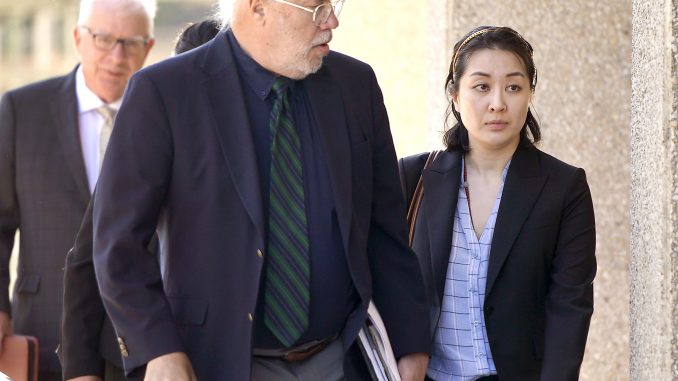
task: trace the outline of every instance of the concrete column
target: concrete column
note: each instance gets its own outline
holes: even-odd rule
[[[676,294],[678,281],[678,72],[677,64],[678,46],[678,0],[633,0],[632,69],[631,168],[631,197],[630,324],[630,375],[632,380],[678,380],[678,302]]]

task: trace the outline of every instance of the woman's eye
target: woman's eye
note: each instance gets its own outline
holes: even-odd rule
[[[487,91],[489,88],[489,86],[485,84],[478,84],[473,87],[476,89],[482,91]]]
[[[518,85],[509,85],[507,88],[508,91],[512,92],[516,92],[520,91],[521,87]]]

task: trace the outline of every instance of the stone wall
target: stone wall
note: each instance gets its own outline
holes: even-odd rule
[[[678,72],[677,64],[678,46],[678,1],[666,0],[647,1],[633,0],[632,108],[631,131],[631,199],[630,328],[630,374],[632,380],[678,380],[678,304],[676,292],[678,281]]]

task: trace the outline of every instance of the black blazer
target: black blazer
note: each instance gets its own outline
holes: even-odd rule
[[[20,229],[20,246],[17,277],[11,309],[14,332],[36,336],[40,345],[40,370],[60,372],[58,359],[54,352],[58,344],[61,310],[64,259],[75,238],[90,197],[79,134],[78,111],[74,71],[68,75],[40,82],[7,92],[0,103],[0,291],[0,310],[8,312],[10,308],[8,289],[10,256],[16,230]]]
[[[500,380],[527,380],[568,381],[577,380],[584,352],[590,320],[593,310],[593,281],[596,271],[595,246],[595,224],[592,202],[584,171],[566,164],[532,147],[519,147],[514,154],[506,179],[496,222],[490,256],[484,308],[488,338]],[[437,326],[451,247],[452,232],[461,174],[461,152],[443,152],[423,174],[424,195],[415,229],[413,248],[417,255],[424,276],[432,333]],[[401,159],[399,163],[402,185],[409,202],[428,154],[421,154]]]
[[[177,351],[187,352],[200,380],[246,380],[250,374],[253,317],[259,291],[265,243],[262,198],[255,152],[239,75],[228,40],[222,31],[212,42],[139,71],[132,79],[118,113],[94,199],[94,265],[103,300],[125,350],[123,361],[128,373],[160,355]],[[397,162],[381,93],[370,66],[333,51],[326,59],[321,70],[302,81],[318,128],[318,142],[326,151],[329,175],[348,267],[361,302],[347,320],[342,336],[345,349],[353,342],[365,318],[369,299],[374,298],[387,326],[397,355],[428,350],[428,324],[420,317],[425,314],[424,291],[416,259],[407,245],[404,200],[398,186]],[[146,246],[157,227],[161,251],[161,269]]]
[[[63,310],[61,330],[61,340],[58,353],[62,365],[64,380],[92,374],[105,380],[105,366],[106,360],[118,368],[122,368],[122,360],[116,339],[115,331],[102,303],[97,284],[92,259],[93,241],[92,202],[90,202],[73,246],[67,255],[64,270],[64,281]],[[154,235],[149,246],[149,251],[157,255],[158,247],[157,236]]]

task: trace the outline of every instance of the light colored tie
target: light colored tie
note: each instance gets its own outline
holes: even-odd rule
[[[105,104],[95,110],[104,118],[104,122],[102,126],[100,137],[99,146],[99,171],[102,165],[106,149],[112,132],[114,119],[115,118],[116,110]]]

